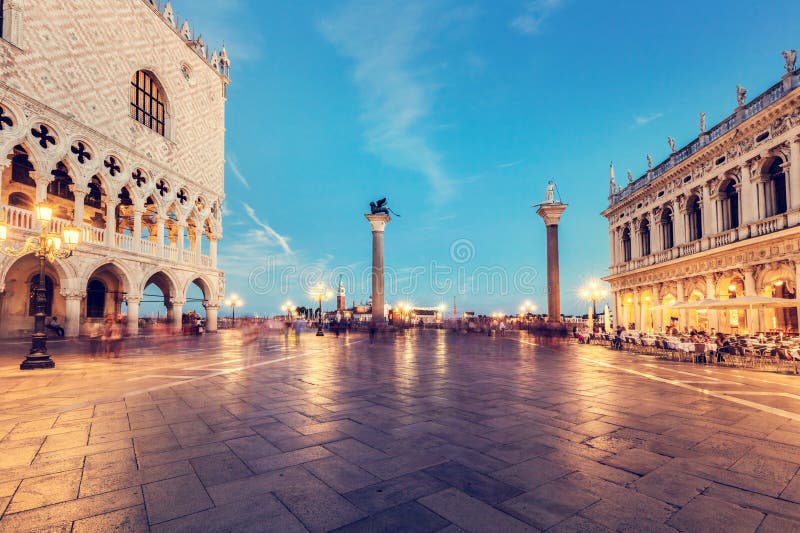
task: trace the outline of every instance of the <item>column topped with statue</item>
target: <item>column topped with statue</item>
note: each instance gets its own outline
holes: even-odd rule
[[[563,213],[568,205],[562,202],[559,193],[556,200],[557,189],[553,180],[549,180],[547,184],[545,201],[534,205],[533,207],[537,207],[537,214],[543,219],[546,226],[557,226]]]
[[[556,200],[557,189],[554,181],[550,180],[547,185],[545,201],[534,205],[537,209],[537,213],[543,220],[546,227],[547,249],[547,284],[548,306],[548,322],[558,325],[561,321],[560,302],[560,279],[559,260],[558,227],[561,217],[568,205],[561,201],[560,194]]]
[[[372,243],[372,320],[373,326],[380,326],[384,324],[385,320],[384,287],[384,233],[386,224],[391,221],[390,214],[391,210],[388,206],[386,197],[370,203],[370,213],[365,215],[371,226],[373,238]]]

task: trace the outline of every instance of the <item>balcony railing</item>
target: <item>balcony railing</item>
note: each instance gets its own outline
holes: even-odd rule
[[[733,113],[685,146],[678,150],[669,157],[623,188],[619,188],[609,196],[609,206],[612,206],[639,190],[643,188],[663,174],[704,147],[709,143],[713,142],[786,95],[796,88],[797,78],[792,78],[792,85],[788,91],[782,80]]]
[[[784,213],[762,220],[718,233],[714,235],[675,246],[671,249],[656,252],[644,257],[639,257],[623,263],[611,266],[609,270],[612,275],[633,271],[646,266],[658,264],[675,259],[692,255],[704,250],[708,246],[712,249],[721,247],[750,238],[758,237],[779,231],[786,228],[788,224],[787,214]],[[704,241],[709,243],[704,245]]]
[[[153,256],[189,264],[211,267],[211,256],[202,254],[195,250],[185,250],[181,258],[178,258],[178,249],[171,246],[163,246],[159,247],[157,243],[144,238],[139,243],[139,255]],[[39,225],[32,211],[13,206],[0,205],[0,220],[4,221],[9,227],[31,234],[39,232]],[[87,244],[105,246],[105,229],[84,225],[82,229],[82,244]],[[118,233],[115,236],[115,245],[118,249],[132,253],[134,249],[134,236]],[[50,224],[50,230],[57,233],[61,233],[64,227],[73,223],[68,220],[54,217]]]

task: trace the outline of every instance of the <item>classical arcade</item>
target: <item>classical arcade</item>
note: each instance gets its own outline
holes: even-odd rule
[[[798,308],[768,309],[737,309],[734,304],[727,310],[669,309],[670,303],[733,299],[748,295],[796,299],[800,282],[800,76],[791,53],[780,81],[748,102],[745,88],[736,88],[737,105],[732,114],[708,130],[705,126],[705,114],[701,114],[699,136],[680,149],[669,137],[670,157],[654,167],[648,155],[648,171],[635,181],[629,173],[627,186],[617,187],[612,174],[608,208],[602,213],[609,221],[611,264],[607,281],[612,285],[612,301],[616,323],[632,329],[662,331],[666,327],[745,333],[773,331],[798,332]]]
[[[64,18],[48,11],[43,2],[14,3],[13,21],[6,16],[0,38],[0,218],[9,230],[6,245],[15,247],[40,230],[33,209],[43,202],[53,208],[52,232],[70,224],[81,229],[81,240],[72,257],[46,265],[47,315],[59,317],[69,337],[80,334],[87,324],[108,314],[124,314],[130,333],[137,333],[141,301],[156,294],[163,299],[164,317],[178,327],[189,293],[201,294],[208,332],[216,330],[217,312],[224,293],[224,275],[217,267],[217,245],[222,236],[222,203],[224,196],[224,107],[230,67],[225,51],[211,53],[185,22],[177,21],[169,1],[163,7],[148,0],[113,0],[111,8],[97,9],[89,1]],[[0,337],[19,336],[31,331],[34,311],[32,289],[38,281],[38,261],[31,255],[15,258],[0,254]],[[93,39],[100,32],[119,36],[115,43]],[[61,61],[69,62],[69,68],[59,68]],[[51,79],[55,71],[65,79]],[[146,41],[150,46],[133,46]]]

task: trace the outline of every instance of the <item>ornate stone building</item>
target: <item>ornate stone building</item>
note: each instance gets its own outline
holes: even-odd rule
[[[225,50],[211,53],[186,22],[177,22],[170,1],[163,5],[155,0],[0,0],[0,172],[0,215],[9,228],[9,246],[16,247],[40,230],[32,211],[35,204],[45,201],[53,207],[55,232],[70,223],[82,229],[82,241],[72,257],[47,265],[48,314],[63,317],[67,336],[78,335],[82,324],[110,313],[127,313],[129,331],[136,333],[140,301],[151,284],[160,288],[169,318],[178,325],[191,283],[202,289],[208,331],[216,330],[217,311],[224,292],[224,274],[216,267],[217,244],[222,235],[221,203],[224,197],[224,115],[230,65]],[[32,328],[31,286],[38,280],[37,260],[31,255],[15,259],[0,254],[0,336],[18,335]]]
[[[798,330],[797,309],[708,311],[656,309],[663,304],[756,295],[796,299],[800,277],[800,74],[796,69],[796,53],[784,51],[786,74],[773,86],[747,103],[745,89],[737,87],[738,106],[731,115],[707,130],[703,113],[700,117],[700,134],[686,146],[677,149],[670,137],[671,156],[654,167],[649,157],[648,172],[620,188],[611,180],[608,208],[601,214],[608,219],[611,263],[609,275],[604,279],[610,283],[616,323],[649,331],[673,325],[682,329],[697,327],[708,330],[750,332],[773,330]]]

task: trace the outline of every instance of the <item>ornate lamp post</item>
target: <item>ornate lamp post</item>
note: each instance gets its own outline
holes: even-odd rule
[[[316,336],[324,336],[323,325],[323,320],[322,301],[330,299],[332,296],[332,291],[326,289],[323,282],[319,282],[315,287],[311,289],[310,294],[312,297],[318,301],[318,309],[319,315],[318,328]]]
[[[80,229],[70,225],[64,228],[61,236],[48,230],[52,217],[52,207],[42,203],[36,206],[35,210],[36,216],[41,226],[41,235],[27,238],[21,249],[16,249],[9,247],[3,247],[0,252],[6,256],[17,257],[32,253],[39,259],[39,270],[38,285],[36,289],[36,310],[34,328],[30,352],[19,366],[22,370],[42,368],[54,368],[55,364],[47,352],[45,322],[47,300],[45,278],[45,262],[53,262],[57,259],[64,259],[71,256],[80,239]],[[0,243],[5,242],[8,236],[8,227],[0,222]]]
[[[225,305],[231,307],[232,313],[232,327],[235,328],[235,308],[243,306],[244,302],[239,296],[234,293],[232,293],[225,302]]]
[[[596,305],[597,301],[601,300],[607,296],[607,292],[605,288],[601,287],[596,280],[591,280],[581,291],[581,296],[584,300],[592,302],[592,306],[593,316],[597,316]]]

